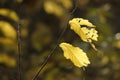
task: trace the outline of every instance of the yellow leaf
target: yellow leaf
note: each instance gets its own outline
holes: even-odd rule
[[[84,33],[80,28],[80,25],[76,23],[73,21],[74,22],[70,21],[69,24],[70,22],[70,28],[76,33],[80,36],[83,41],[87,42],[87,38]]]
[[[19,18],[15,11],[11,11],[13,10],[2,8],[4,9],[0,9],[0,15],[5,16],[12,19],[13,20],[17,22],[19,19]]]
[[[91,28],[92,29],[86,29],[88,28],[84,27],[80,29],[84,32],[84,33],[87,38],[88,43],[89,42],[92,42],[92,40],[97,41],[97,36],[98,38],[97,31],[95,29]]]
[[[91,63],[90,62],[85,52],[83,52],[83,50],[78,47],[75,47],[70,44],[66,43],[61,43],[60,46],[62,49],[64,53],[64,57],[66,57],[66,59],[70,59],[73,63],[74,65],[78,67],[81,67],[86,66],[84,67],[89,66],[87,65]]]
[[[82,40],[86,42],[89,42],[94,49],[97,50],[94,45],[93,43],[92,45],[92,40],[97,41],[98,36],[97,32],[98,33],[95,29],[95,26],[87,20],[85,19],[79,18],[75,18],[69,21],[70,26],[70,30],[71,28],[75,33],[79,35]],[[82,26],[84,27],[81,27]]]

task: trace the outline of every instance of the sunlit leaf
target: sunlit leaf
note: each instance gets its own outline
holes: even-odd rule
[[[75,47],[70,44],[66,43],[61,43],[60,46],[62,49],[64,53],[64,57],[66,57],[66,59],[70,59],[73,63],[75,66],[79,67],[88,66],[89,63],[90,65],[90,62],[85,52],[83,52],[83,50],[78,47]]]
[[[0,21],[0,29],[4,35],[4,36],[12,39],[16,39],[16,32],[12,25],[7,22],[3,21]]]
[[[77,23],[73,21],[74,22],[70,21],[69,24],[70,24],[70,28],[76,33],[80,36],[83,41],[87,42],[87,38],[82,30],[80,29],[80,25]]]
[[[72,23],[77,24],[79,24],[81,26],[82,25],[90,27],[95,27],[92,23],[85,19],[81,18],[74,18],[68,22],[70,23],[68,24],[74,24]]]
[[[81,29],[84,33],[87,38],[88,43],[89,42],[92,42],[92,40],[97,41],[97,36],[98,38],[97,31],[96,30],[92,28],[90,29],[89,29],[85,27],[81,28]]]
[[[1,9],[0,10],[0,15],[7,17],[17,22],[19,19],[19,18],[15,11],[8,9],[3,8]]]
[[[74,32],[78,34],[83,41],[88,42],[91,44],[92,44],[91,46],[96,50],[95,45],[94,47],[94,43],[93,45],[92,42],[92,40],[97,41],[98,36],[97,32],[98,33],[95,29],[95,26],[87,20],[85,19],[79,18],[75,18],[69,21],[70,27]]]

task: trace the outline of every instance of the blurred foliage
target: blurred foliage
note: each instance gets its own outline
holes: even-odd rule
[[[8,22],[2,21],[0,21],[0,27],[1,33],[2,33],[4,37],[10,38],[15,40],[16,38],[16,32],[12,25],[11,26]]]
[[[1,10],[0,8],[0,15],[5,16],[12,19],[12,20],[16,21],[20,20],[19,19],[17,15],[14,11],[7,9],[2,8]]]
[[[79,39],[75,33],[68,28],[67,29],[62,37],[61,41],[65,41],[81,47],[82,47],[89,57],[91,62],[91,63],[88,67],[84,69],[82,68],[78,68],[74,67],[72,63],[68,60],[67,60],[63,57],[63,53],[58,47],[55,51],[54,54],[42,71],[39,76],[38,80],[84,80],[82,79],[89,80],[119,80],[120,78],[120,58],[119,60],[120,54],[120,19],[119,21],[120,15],[120,9],[119,11],[120,5],[120,0],[0,0],[0,80],[16,80],[18,77],[18,69],[17,71],[18,66],[17,37],[17,24],[21,24],[22,49],[21,60],[21,67],[22,79],[20,80],[30,80],[34,77],[33,76],[38,69],[46,58],[46,56],[50,54],[51,50],[54,48],[61,33],[64,29],[64,27],[68,26],[68,20],[70,16],[75,17],[80,17],[85,18],[91,21],[97,28],[99,36],[98,42],[94,43],[98,49],[100,51],[96,52],[94,51],[89,44],[85,43],[84,43]],[[71,11],[74,9],[72,13]]]

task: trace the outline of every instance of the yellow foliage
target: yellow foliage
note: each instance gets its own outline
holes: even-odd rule
[[[92,40],[97,41],[97,39],[98,35],[96,29],[95,31],[95,26],[87,20],[85,19],[79,18],[75,18],[69,21],[70,27],[74,32],[78,34],[83,41],[87,42],[91,43],[90,44],[93,48],[94,49],[97,51],[97,49],[96,49],[94,44],[92,44]],[[70,59],[74,64],[75,66],[79,67],[88,66],[89,63],[90,65],[90,62],[85,52],[83,52],[83,50],[78,47],[75,47],[70,44],[66,43],[61,43],[60,46],[62,49],[64,53],[64,57],[65,55],[66,59]]]
[[[4,36],[5,36],[12,39],[16,39],[16,34],[17,34],[15,30],[12,25],[7,22],[3,21],[0,21],[0,30],[3,32]]]
[[[72,8],[72,1],[70,0],[60,0],[60,1],[65,8],[68,9]]]
[[[16,51],[17,50],[16,47],[16,42],[14,40],[7,38],[5,38],[1,37],[0,40],[0,46],[2,46],[2,49],[3,47],[6,52],[9,51]]]
[[[11,45],[14,44],[14,41],[10,39],[6,38],[0,38],[0,43],[7,44]]]
[[[44,8],[47,13],[52,14],[56,14],[54,15],[59,16],[63,15],[63,11],[64,12],[62,7],[58,5],[53,1],[46,1],[44,4]]]
[[[119,49],[120,49],[120,40],[115,40],[117,41],[113,42],[113,46]]]
[[[5,54],[1,53],[3,54],[0,53],[0,63],[2,63],[10,67],[12,67],[16,66],[16,60],[13,58],[12,58],[6,54],[4,53]]]
[[[81,29],[84,33],[87,38],[88,41],[91,42],[93,41],[91,40],[97,41],[97,36],[98,38],[97,31],[96,30],[92,28],[91,30],[90,28],[90,30],[85,27],[81,28]]]
[[[97,41],[98,36],[97,32],[98,33],[95,29],[95,26],[87,20],[85,19],[79,18],[75,18],[69,21],[70,27],[74,32],[78,34],[83,41],[88,42],[89,42],[94,49],[97,50],[94,45],[93,43],[92,45],[92,40]],[[83,26],[83,27],[82,28],[82,26]],[[86,26],[87,26],[87,27],[86,28]]]
[[[16,2],[21,3],[24,1],[22,0],[16,0]]]
[[[19,18],[15,11],[11,11],[13,10],[2,8],[4,9],[0,9],[0,15],[7,17],[17,22],[19,19]]]
[[[79,28],[81,25],[85,25],[89,27],[95,27],[92,23],[85,19],[81,18],[74,18],[68,22],[70,23],[68,24],[74,24],[72,23],[77,24],[79,24]]]
[[[70,24],[70,28],[76,33],[80,36],[83,41],[87,42],[87,38],[84,33],[80,28],[80,25],[77,23],[75,23],[71,21],[68,23]]]
[[[85,52],[83,52],[83,50],[78,47],[75,47],[70,44],[66,43],[61,43],[60,46],[64,52],[64,57],[65,55],[66,59],[70,59],[73,63],[74,65],[78,67],[81,67],[86,66],[84,67],[89,66],[87,65],[91,63],[90,62]]]

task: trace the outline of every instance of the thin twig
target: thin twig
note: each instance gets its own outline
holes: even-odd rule
[[[70,12],[70,15],[72,15],[76,10],[78,6],[78,0],[76,0],[74,9]]]
[[[58,40],[56,45],[52,51],[50,53],[45,60],[42,65],[35,74],[32,80],[34,80],[38,78],[39,74],[44,67],[47,63],[48,61],[54,53],[54,52],[57,48],[59,44],[59,42],[61,39],[63,35],[67,28],[67,25],[62,32]]]
[[[17,33],[18,46],[17,44],[18,48],[18,80],[21,80],[21,34],[20,29],[21,31],[20,26],[21,28],[20,24],[21,26],[20,22],[18,22]]]
[[[47,63],[50,58],[51,58],[54,53],[54,52],[57,48],[59,44],[59,42],[61,39],[68,26],[67,25],[66,23],[66,28],[65,26],[58,40],[57,39],[57,43],[55,47],[54,48],[47,57],[44,61],[42,65],[43,66],[40,66],[36,73],[34,75],[32,79],[32,80],[36,80],[38,77],[41,71]],[[72,14],[74,13],[77,7],[76,4],[74,8],[71,12],[70,15],[70,16],[69,16],[67,21],[69,21],[69,19],[70,19]]]

